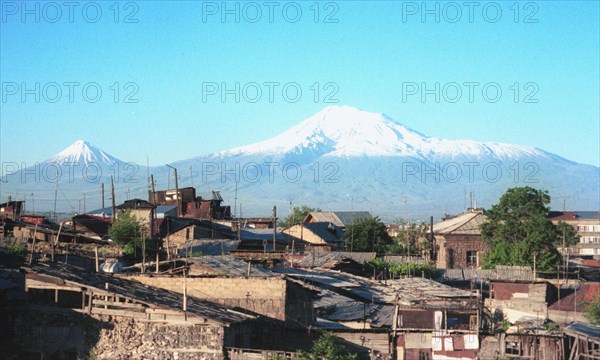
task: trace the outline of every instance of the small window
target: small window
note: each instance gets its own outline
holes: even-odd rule
[[[478,252],[476,251],[467,251],[467,255],[466,264],[468,267],[477,267],[478,265]]]
[[[520,343],[515,342],[511,341],[507,341],[506,343],[505,352],[506,355],[522,355],[521,350]]]

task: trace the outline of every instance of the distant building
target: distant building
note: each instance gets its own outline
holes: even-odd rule
[[[127,200],[122,204],[117,207],[118,211],[117,216],[117,220],[119,215],[119,214],[128,211],[130,212],[132,216],[139,220],[146,231],[147,236],[152,236],[154,227],[154,218],[155,206],[147,201],[140,199],[130,199],[132,200]]]
[[[307,243],[315,247],[321,247],[328,248],[325,250],[332,250],[341,247],[342,241],[336,236],[338,229],[336,226],[328,222],[306,222],[284,229],[282,232],[290,237],[300,241],[302,243]]]
[[[84,234],[84,236],[91,238],[102,238],[108,235],[109,230],[112,224],[112,218],[108,217],[103,217],[95,216],[87,214],[80,214],[82,215],[77,215],[72,218],[73,229]]]
[[[2,203],[0,205],[0,218],[9,218],[15,220],[20,218],[22,214],[24,209],[24,205],[25,201],[12,201],[9,196],[8,202]]]
[[[303,221],[306,223],[317,222],[321,222],[330,223],[334,225],[340,229],[344,229],[349,226],[353,224],[356,220],[368,218],[373,217],[370,213],[366,211],[337,211],[335,212],[310,212]]]
[[[577,244],[569,247],[569,254],[583,256],[592,256],[597,259],[600,259],[600,212],[596,211],[568,211],[564,212],[554,211],[549,214],[550,220],[555,224],[563,222],[573,227],[577,232],[580,238],[580,242]]]
[[[166,205],[175,206],[179,203],[179,216],[184,217],[200,219],[227,219],[231,218],[231,213],[230,206],[222,206],[223,199],[219,191],[213,191],[209,194],[198,196],[195,188],[191,187],[179,188],[179,196],[176,189],[149,192],[149,202],[155,205]]]
[[[436,261],[436,267],[441,268],[453,269],[456,268],[476,268],[480,267],[480,259],[482,255],[486,253],[488,249],[482,238],[480,226],[487,220],[482,210],[474,209],[470,209],[465,212],[455,217],[447,218],[433,226],[437,254]]]

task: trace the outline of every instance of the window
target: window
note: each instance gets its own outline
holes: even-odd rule
[[[467,251],[467,255],[466,264],[468,266],[478,266],[478,252],[476,251]]]
[[[506,355],[522,355],[520,345],[520,343],[515,342],[511,341],[507,341],[506,343],[505,352]]]

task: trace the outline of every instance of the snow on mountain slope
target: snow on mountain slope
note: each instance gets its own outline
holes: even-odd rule
[[[105,152],[91,143],[82,140],[78,140],[46,161],[48,163],[56,163],[61,164],[70,163],[84,165],[92,163],[108,165],[112,165],[116,163],[121,163],[121,161]]]
[[[304,152],[308,149],[320,154],[334,157],[377,156],[398,156],[423,158],[431,160],[442,157],[477,157],[512,158],[524,156],[541,157],[547,158],[550,154],[529,146],[462,140],[448,140],[426,136],[396,122],[385,114],[368,112],[349,106],[330,106],[312,116],[281,134],[268,140],[214,154],[221,157],[259,155],[287,155]]]

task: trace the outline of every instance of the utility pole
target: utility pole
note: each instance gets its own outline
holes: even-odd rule
[[[277,210],[275,205],[274,205],[272,210],[273,222],[273,230],[274,228],[273,237],[273,251],[277,250],[276,249],[276,244],[277,226]]]
[[[32,201],[32,212],[34,216],[35,214],[35,206],[34,197],[34,193],[31,193]]]
[[[86,195],[84,192],[83,197],[83,213],[86,213]]]
[[[235,184],[234,199],[234,212],[233,217],[236,218],[237,212],[237,197],[238,183],[237,180]]]
[[[155,186],[153,174],[151,174],[151,183],[152,199],[148,199],[152,201],[154,205],[157,205],[156,197]]]
[[[167,164],[166,165],[166,166],[174,170],[175,179],[176,193],[177,216],[178,217],[182,216],[181,215],[180,197],[178,183],[178,176],[177,169],[174,167]]]
[[[191,185],[192,189],[194,187],[193,178],[193,172],[191,164],[190,166],[190,177]]]
[[[111,188],[112,204],[111,215],[113,222],[115,221],[116,217],[116,211],[115,196],[114,179],[112,175],[111,176]]]
[[[56,182],[55,186],[54,203],[54,211],[53,209],[54,217],[55,222],[57,219],[57,213],[56,215],[57,207],[57,200],[58,186],[59,176],[58,172],[58,168],[57,166],[56,173]]]
[[[105,194],[104,183],[102,183],[101,186],[101,191],[102,201],[101,205],[102,204],[101,208],[104,209],[105,207]]]

